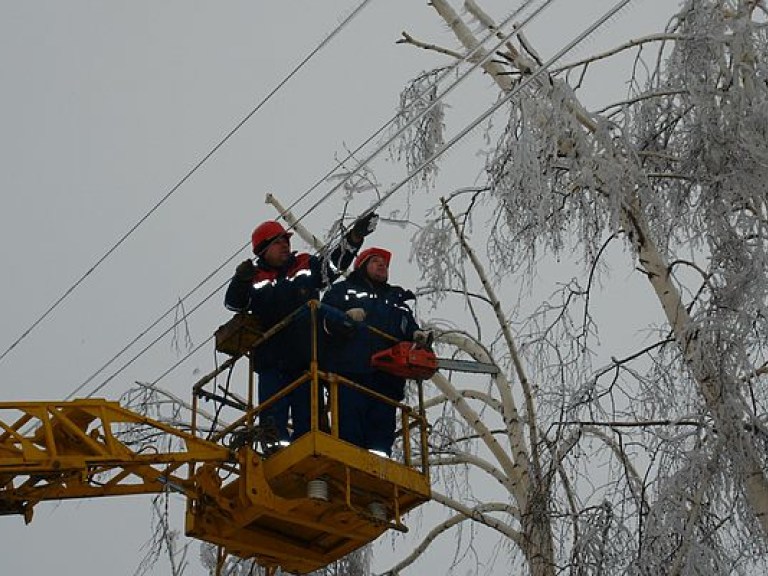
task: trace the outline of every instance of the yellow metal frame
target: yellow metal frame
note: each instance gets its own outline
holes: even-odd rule
[[[0,513],[21,513],[30,521],[33,507],[38,501],[102,496],[156,493],[171,488],[187,494],[194,493],[194,484],[178,470],[184,465],[205,462],[222,463],[230,459],[229,450],[120,407],[118,403],[97,399],[67,402],[44,402],[0,403]],[[119,439],[120,428],[143,426],[155,434],[163,434],[174,439],[182,448],[162,453],[138,453]]]
[[[324,430],[338,439],[338,419],[333,417],[338,413],[338,384],[352,388],[377,400],[395,406],[400,413],[401,430],[409,430],[417,426],[420,432],[419,441],[422,446],[420,464],[421,470],[428,477],[427,431],[428,427],[424,409],[422,383],[417,381],[419,405],[416,411],[408,405],[394,401],[359,384],[336,374],[320,370],[317,359],[318,310],[330,311],[329,307],[313,299],[269,330],[258,340],[256,346],[261,345],[298,318],[307,309],[311,318],[311,361],[309,370],[287,385],[277,394],[257,407],[253,404],[255,382],[253,378],[253,370],[249,371],[248,400],[248,409],[245,415],[215,435],[212,439],[219,440],[239,428],[252,426],[257,415],[309,381],[311,388],[311,413],[310,432],[321,432],[319,417],[321,410],[318,401],[321,382],[329,390],[329,405],[325,409],[331,420],[330,430]],[[197,412],[198,399],[200,395],[205,395],[204,388],[218,374],[232,367],[238,358],[232,358],[216,370],[198,381],[193,387],[193,413]],[[408,466],[412,466],[412,453],[409,434],[403,436],[404,463]],[[399,342],[396,338],[371,326],[365,326],[368,330],[394,343]],[[193,422],[193,433],[195,433],[195,422]]]
[[[389,529],[405,531],[402,515],[430,499],[429,470],[427,464],[427,428],[420,386],[418,411],[375,393],[343,377],[319,369],[317,358],[318,301],[307,303],[312,323],[312,359],[308,371],[263,405],[254,407],[255,383],[249,354],[248,404],[241,418],[208,441],[196,436],[197,400],[216,373],[203,378],[193,388],[193,433],[187,433],[120,407],[117,403],[99,399],[52,402],[0,403],[0,514],[22,514],[29,523],[35,504],[45,500],[156,493],[171,489],[187,495],[186,534],[219,545],[221,553],[257,559],[263,566],[301,573],[317,570],[370,542]],[[395,406],[400,412],[401,429],[404,434],[402,462],[380,457],[338,438],[338,386],[348,386]],[[311,387],[312,409],[310,432],[268,457],[247,443],[233,452],[221,444],[230,433],[254,428],[259,413],[295,388],[308,383]],[[166,436],[175,449],[144,451],[132,446],[123,432],[139,427],[148,434]],[[420,460],[413,463],[410,433],[419,427]],[[262,342],[284,328],[303,311],[299,310],[263,335]],[[307,492],[310,481],[323,480],[328,493],[320,496]],[[321,386],[327,387],[329,401],[322,411],[319,401]],[[230,367],[238,360],[235,356],[228,363]]]
[[[427,423],[424,411],[422,387],[419,381],[418,410],[394,401],[342,376],[321,370],[317,361],[318,314],[327,307],[312,300],[263,335],[260,343],[267,341],[303,313],[309,312],[311,324],[311,362],[308,370],[263,404],[254,407],[251,401],[244,415],[213,437],[221,441],[231,433],[254,425],[260,412],[301,386],[309,384],[311,400],[310,431],[287,447],[268,457],[256,451],[256,446],[244,447],[238,453],[241,475],[224,486],[214,486],[202,501],[190,500],[187,515],[187,533],[195,537],[218,544],[232,554],[242,557],[255,557],[263,566],[279,566],[288,571],[302,573],[317,570],[375,539],[388,529],[407,531],[401,516],[431,498],[427,446]],[[380,457],[340,439],[338,427],[338,386],[347,386],[396,407],[403,433],[403,462]],[[329,492],[327,501],[312,500],[307,494],[308,482],[318,479],[325,480]],[[410,431],[418,427],[417,441],[421,448],[419,461],[414,460]],[[213,379],[209,374],[194,386],[193,405],[205,386]],[[373,516],[368,506],[375,502],[386,510],[386,518]],[[321,408],[319,403],[321,385],[328,391],[328,403]],[[255,397],[253,377],[250,371],[248,399]],[[375,333],[396,342],[395,338],[369,327]]]

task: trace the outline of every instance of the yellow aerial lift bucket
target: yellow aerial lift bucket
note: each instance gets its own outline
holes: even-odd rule
[[[157,493],[171,489],[187,496],[186,534],[219,546],[224,553],[254,559],[273,572],[278,566],[289,572],[304,573],[317,570],[370,542],[389,529],[405,531],[402,515],[431,498],[427,461],[427,427],[420,381],[418,409],[390,400],[340,376],[320,370],[317,361],[317,315],[322,306],[314,300],[265,333],[252,318],[240,317],[216,335],[232,358],[193,386],[193,417],[191,433],[148,418],[100,398],[60,402],[0,402],[0,515],[21,514],[29,523],[35,505],[41,501]],[[307,312],[313,325],[310,369],[263,405],[254,406],[254,375],[249,364],[246,399],[206,389],[217,374],[233,366],[240,357],[250,358],[252,349]],[[349,386],[396,406],[400,416],[401,449],[397,460],[378,456],[338,438],[338,387]],[[257,441],[259,412],[299,386],[311,386],[312,405],[310,431],[276,453],[268,454]],[[231,424],[205,440],[197,431],[198,399],[211,399],[243,413]],[[175,448],[139,447],[125,440],[125,430],[139,430],[142,437],[168,437]],[[320,407],[321,387],[328,400]]]
[[[254,339],[259,330],[253,320],[239,315],[218,331],[217,343],[234,357],[216,372],[228,369],[239,356],[249,357],[252,348],[267,340],[302,314],[310,313],[312,328],[312,357],[309,370],[263,405],[253,406],[254,390],[253,371],[249,370],[248,400],[244,415],[216,436],[248,438],[248,430],[255,430],[259,412],[300,386],[310,386],[312,403],[310,431],[273,455],[261,454],[255,441],[238,447],[236,473],[225,481],[221,476],[223,469],[209,464],[198,469],[200,494],[189,500],[187,515],[187,534],[222,546],[228,553],[245,558],[255,557],[263,566],[279,566],[290,572],[305,573],[321,568],[375,539],[388,529],[406,531],[401,515],[430,499],[430,485],[427,461],[427,426],[419,381],[419,407],[415,410],[337,375],[320,370],[317,361],[317,335],[318,313],[331,313],[324,305],[311,301],[277,326]],[[401,458],[397,460],[380,456],[341,440],[338,433],[338,386],[347,386],[396,406],[399,415],[402,445]],[[200,398],[226,399],[204,387],[213,379],[214,372],[194,385],[194,401]],[[329,400],[320,408],[321,387]],[[241,349],[232,343],[244,343]]]

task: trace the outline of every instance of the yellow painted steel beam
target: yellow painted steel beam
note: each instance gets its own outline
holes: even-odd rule
[[[224,462],[231,459],[230,452],[225,448],[122,408],[118,403],[95,399],[66,402],[0,402],[0,513],[24,513],[28,520],[31,516],[31,508],[39,501],[161,492],[169,488],[188,493],[196,488],[187,473],[181,474],[178,469],[183,465],[204,462]],[[137,429],[164,436],[176,447],[165,452],[140,453],[121,440],[121,435]]]
[[[278,565],[287,570],[302,573],[317,570],[375,539],[390,528],[405,530],[400,515],[431,499],[429,481],[422,472],[368,452],[323,432],[310,432],[274,455],[264,458],[247,446],[238,451],[239,475],[224,486],[212,481],[198,500],[189,499],[186,534],[224,547],[229,554],[256,558],[264,565]],[[327,500],[309,498],[308,482],[319,478],[326,481],[328,489]],[[376,518],[368,507],[376,501],[386,512],[386,518]],[[204,466],[200,471],[201,476],[206,475]]]
[[[253,371],[250,365],[247,409],[244,415],[209,441],[120,407],[118,403],[92,399],[67,402],[0,402],[0,514],[20,513],[29,521],[35,503],[46,500],[155,493],[170,489],[187,496],[186,534],[222,547],[227,553],[246,558],[257,558],[262,565],[299,573],[317,570],[370,542],[389,529],[407,531],[400,516],[430,499],[429,472],[426,459],[426,421],[421,393],[418,413],[341,376],[321,371],[316,361],[317,343],[313,335],[311,367],[276,396],[257,407],[253,407]],[[381,457],[339,439],[338,386],[346,386],[390,404],[401,412],[401,428],[407,436],[413,427],[420,428],[420,461],[415,465],[409,436],[404,442],[403,463]],[[256,438],[254,422],[259,412],[298,386],[311,386],[311,431],[268,458],[255,451],[248,438]],[[247,440],[235,451],[218,444],[234,433]],[[330,406],[319,406],[320,385],[330,387]],[[299,311],[262,335],[264,339],[286,326]],[[309,304],[314,334],[317,327],[316,301]],[[195,384],[195,398],[202,392],[208,378]],[[325,490],[316,490],[320,480]]]

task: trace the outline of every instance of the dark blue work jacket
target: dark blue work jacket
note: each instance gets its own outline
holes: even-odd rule
[[[267,265],[261,258],[256,261],[256,274],[251,282],[232,278],[225,296],[225,307],[238,312],[248,310],[258,318],[265,329],[269,329],[310,300],[319,298],[320,290],[339,276],[339,269],[348,266],[354,256],[354,251],[343,251],[337,248],[327,258],[301,253],[293,253],[287,264],[278,269]],[[309,310],[304,310],[302,315],[269,339],[254,349],[255,370],[259,372],[277,367],[288,371],[307,370],[311,356],[311,325]]]
[[[412,340],[414,332],[419,329],[412,311],[406,302],[415,299],[412,292],[385,283],[377,285],[369,281],[361,271],[354,271],[348,279],[332,285],[323,298],[322,303],[344,311],[355,308],[362,308],[367,313],[364,323],[348,323],[344,326],[328,317],[324,322],[328,337],[325,346],[325,366],[329,371],[345,374],[371,374],[375,370],[371,367],[370,358],[374,353],[390,347],[396,343],[368,330],[364,324],[369,325],[400,340]]]

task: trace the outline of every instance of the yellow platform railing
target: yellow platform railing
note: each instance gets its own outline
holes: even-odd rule
[[[312,301],[266,332],[256,329],[247,317],[242,329],[229,332],[244,347],[225,363],[193,386],[193,419],[190,433],[122,408],[118,403],[95,398],[62,402],[0,402],[0,514],[19,514],[30,522],[35,504],[48,500],[159,493],[171,489],[187,497],[186,534],[219,546],[224,553],[257,560],[273,572],[278,566],[289,572],[304,573],[317,570],[370,542],[389,529],[405,531],[402,515],[430,499],[429,469],[427,463],[427,424],[421,387],[417,409],[369,391],[365,386],[327,371],[318,364],[318,317],[339,312]],[[402,456],[399,460],[380,457],[339,438],[339,390],[343,385],[395,406],[399,413]],[[267,341],[295,321],[306,321],[307,313],[311,327],[311,361],[306,371],[277,395],[259,406],[254,403],[256,395],[251,348]],[[266,454],[256,440],[260,413],[286,394],[302,385],[311,387],[311,430],[276,453]],[[240,413],[234,422],[204,439],[195,422],[200,398],[217,401]],[[247,389],[242,400],[209,389],[217,374],[235,365],[242,358],[248,361]]]
[[[395,407],[399,415],[399,436],[402,442],[402,463],[408,467],[418,466],[423,473],[428,475],[428,452],[427,447],[428,425],[425,415],[422,381],[415,381],[417,405],[416,409],[405,403],[395,401],[343,376],[322,369],[318,362],[319,315],[330,315],[343,317],[343,313],[313,299],[295,311],[276,325],[263,332],[259,338],[247,340],[254,345],[245,349],[223,364],[218,369],[199,380],[193,387],[193,407],[196,414],[199,398],[222,399],[220,395],[206,390],[205,386],[219,374],[232,368],[240,357],[248,360],[250,365],[246,395],[248,399],[243,415],[221,430],[216,432],[211,439],[219,440],[239,429],[254,427],[259,414],[274,405],[299,387],[310,383],[311,412],[310,431],[327,433],[339,439],[339,387],[343,386]],[[279,392],[258,406],[254,403],[256,383],[253,372],[252,351],[266,344],[277,334],[307,314],[310,318],[310,345],[311,357],[307,370],[296,379],[288,384]],[[366,329],[395,344],[399,339],[362,322]],[[420,446],[418,461],[414,460],[411,434],[405,432],[418,429],[417,439]],[[193,434],[197,423],[193,422]],[[327,402],[320,401],[327,396]]]
[[[200,380],[193,387],[193,405],[196,412],[198,399],[228,400],[208,387],[217,375],[229,369],[241,358],[248,362],[247,390],[239,392],[246,402],[230,401],[228,405],[242,413],[232,423],[213,433],[210,439],[223,444],[233,437],[248,438],[251,442],[238,442],[239,476],[224,481],[211,466],[202,466],[200,475],[209,477],[206,497],[192,501],[188,508],[187,529],[191,535],[223,546],[230,554],[257,557],[262,565],[282,566],[286,570],[302,573],[318,569],[376,538],[388,529],[407,531],[402,515],[430,499],[427,434],[422,384],[418,382],[418,406],[414,408],[368,389],[362,384],[326,370],[318,362],[318,340],[320,319],[333,315],[342,318],[344,313],[312,300],[256,338],[241,338],[246,345],[218,369]],[[382,457],[339,438],[339,389],[347,387],[394,406],[398,414],[401,455],[398,459]],[[259,406],[254,404],[256,380],[254,376],[253,350],[266,344],[279,333],[298,321],[309,322],[310,358],[307,370]],[[274,454],[257,443],[260,414],[300,386],[310,386],[311,407],[309,431]],[[366,327],[394,342],[398,340],[371,327]]]

